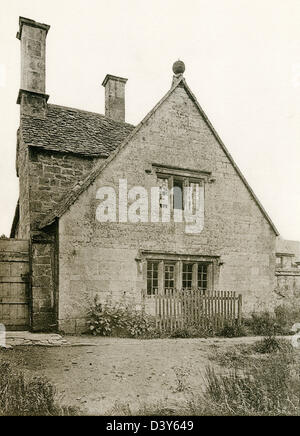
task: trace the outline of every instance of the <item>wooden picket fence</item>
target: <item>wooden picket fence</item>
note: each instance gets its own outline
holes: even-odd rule
[[[199,289],[174,291],[173,289],[165,289],[164,293],[160,293],[156,290],[154,295],[150,297],[154,306],[154,312],[157,326],[160,331],[172,331],[192,325],[197,326],[204,330],[210,330],[216,332],[221,329],[226,325],[232,326],[241,324],[242,308],[242,296],[238,295],[234,292],[218,291],[204,291]],[[148,298],[144,293],[144,300]]]

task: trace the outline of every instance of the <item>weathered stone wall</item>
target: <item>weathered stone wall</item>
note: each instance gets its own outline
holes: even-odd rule
[[[20,16],[20,29],[17,36],[21,41],[21,89],[32,91],[38,93],[45,93],[45,79],[46,73],[45,69],[46,57],[46,37],[49,26],[34,22]]]
[[[105,114],[107,117],[117,121],[125,122],[125,85],[128,80],[123,78],[107,75],[102,85],[105,86]]]
[[[118,300],[126,295],[140,305],[140,291],[146,287],[143,260],[139,262],[140,250],[151,250],[169,253],[207,255],[219,255],[222,262],[218,271],[219,279],[215,285],[216,289],[243,293],[243,312],[268,309],[274,292],[275,252],[275,234],[192,101],[184,89],[179,87],[147,121],[132,140],[102,172],[98,179],[92,184],[60,219],[59,228],[59,326],[63,330],[72,332],[83,328],[86,311],[96,294],[103,300],[108,296]],[[111,186],[118,189],[119,179],[127,177],[128,189],[134,186],[143,186],[148,190],[157,184],[155,172],[150,172],[152,163],[212,172],[215,182],[205,184],[205,221],[203,231],[199,234],[185,234],[185,223],[100,223],[96,221],[96,209],[100,201],[95,199],[98,187]]]
[[[72,154],[51,152],[25,146],[20,137],[17,161],[20,189],[20,217],[17,237],[31,239],[30,252],[30,262],[32,274],[31,287],[32,312],[31,317],[31,328],[35,331],[56,329],[57,301],[56,297],[57,291],[56,281],[57,269],[55,240],[56,236],[52,228],[48,233],[37,232],[39,223],[63,198],[74,184],[81,180],[91,169],[95,162],[95,158],[82,157]]]
[[[278,304],[295,309],[296,308],[300,309],[300,264],[299,260],[300,250],[300,242],[298,241],[285,240],[279,237],[276,241],[276,283],[275,292]]]
[[[276,284],[275,291],[279,298],[278,299],[282,304],[286,304],[290,306],[294,306],[300,307],[300,270],[296,270],[292,271],[276,271]]]
[[[84,157],[69,153],[59,153],[51,152],[39,149],[31,148],[30,153],[29,173],[30,181],[30,215],[31,225],[33,230],[37,229],[40,221],[51,211],[68,192],[71,187],[84,177],[91,169],[95,163],[95,158]]]
[[[30,219],[29,196],[29,154],[28,147],[23,144],[22,139],[18,134],[17,156],[16,163],[17,169],[17,173],[19,177],[19,224],[17,230],[16,238],[23,239],[29,239],[30,233]]]
[[[281,263],[276,266],[276,284],[275,291],[278,302],[278,305],[284,305],[288,307],[296,308],[300,309],[300,265],[297,263],[295,263],[295,256],[291,254],[281,255]]]
[[[31,264],[32,268],[31,281],[32,313],[32,323],[31,327],[33,331],[54,330],[57,328],[56,320],[57,304],[56,298],[57,284],[56,274],[57,270],[56,257],[56,242],[55,227],[46,234],[38,233],[32,236],[31,245]]]

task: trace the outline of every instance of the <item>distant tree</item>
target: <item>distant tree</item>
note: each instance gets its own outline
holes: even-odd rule
[[[8,237],[4,234],[3,233],[0,237],[0,239],[8,239]]]

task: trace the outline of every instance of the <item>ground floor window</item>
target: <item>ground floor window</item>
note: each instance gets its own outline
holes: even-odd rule
[[[172,291],[175,287],[175,264],[171,263],[165,263],[164,266],[164,289],[172,289]]]
[[[147,295],[153,295],[157,292],[162,293],[168,290],[181,290],[198,289],[202,291],[213,289],[214,263],[213,261],[185,261],[183,260],[173,261],[161,259],[153,260],[151,259],[146,261],[147,273]]]
[[[191,289],[193,284],[193,264],[191,263],[183,263],[182,280],[182,287],[185,289]]]
[[[158,288],[158,266],[159,262],[155,261],[148,261],[147,264],[147,294],[150,295],[155,294],[155,292]]]
[[[198,264],[197,283],[197,285],[199,289],[205,290],[207,289],[208,279],[207,269],[207,264]]]
[[[156,167],[157,181],[160,190],[159,203],[161,208],[168,208],[168,204],[170,206],[170,210],[182,210],[186,207],[190,210],[192,214],[195,214],[198,209],[204,209],[204,194],[200,196],[200,191],[204,193],[205,180],[207,179],[209,173],[205,172],[206,173],[201,172],[197,174],[192,170],[183,170],[166,168],[160,167]],[[184,188],[190,188],[188,191]]]

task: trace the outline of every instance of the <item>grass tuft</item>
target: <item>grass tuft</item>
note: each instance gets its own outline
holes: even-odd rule
[[[11,364],[5,361],[0,361],[0,416],[49,416],[74,415],[78,414],[76,408],[63,406],[58,405],[55,398],[56,394],[55,388],[47,379],[40,377],[26,377],[24,371],[19,370],[15,370]]]

